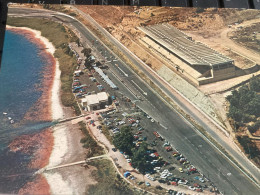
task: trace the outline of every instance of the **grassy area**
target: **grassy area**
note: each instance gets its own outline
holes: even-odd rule
[[[97,161],[93,161],[89,163],[91,165],[97,167],[97,170],[92,172],[92,176],[98,181],[98,184],[90,186],[88,190],[88,194],[94,195],[107,194],[119,195],[123,194],[126,195],[130,195],[141,194],[132,189],[131,186],[122,179],[119,174],[117,174],[110,160],[99,160]]]
[[[76,114],[80,114],[79,109],[71,89],[72,84],[73,80],[73,73],[75,69],[77,64],[76,59],[69,50],[68,45],[70,42],[74,42],[78,39],[74,33],[71,30],[60,24],[46,19],[34,18],[22,18],[8,17],[7,24],[12,26],[21,27],[26,27],[40,31],[42,36],[45,37],[55,46],[56,50],[54,54],[55,58],[57,58],[59,62],[59,66],[61,71],[61,100],[63,105],[69,107],[73,107],[76,112]]]
[[[97,143],[89,133],[89,132],[86,127],[86,124],[83,122],[79,122],[80,128],[80,129],[84,135],[84,136],[80,141],[83,145],[83,147],[90,150],[89,154],[88,152],[88,157],[101,155],[105,153],[104,152],[103,148],[99,145]]]

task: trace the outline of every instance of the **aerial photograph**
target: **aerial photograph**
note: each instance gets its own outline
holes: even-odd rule
[[[190,195],[201,194],[218,195],[256,195],[260,193],[260,10],[254,9],[140,6],[113,6],[57,4],[23,4],[9,3],[0,74],[0,194],[14,194],[119,195],[159,194]]]

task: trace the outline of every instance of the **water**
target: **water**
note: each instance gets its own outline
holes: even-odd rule
[[[31,42],[22,35],[9,31],[7,31],[5,35],[2,63],[0,74],[0,193],[17,193],[20,188],[28,181],[32,179],[32,173],[36,170],[29,170],[27,166],[30,161],[31,157],[30,155],[26,155],[19,152],[14,153],[9,151],[8,144],[14,139],[23,134],[30,134],[38,132],[54,124],[50,122],[34,121],[21,121],[29,110],[41,96],[42,92],[40,89],[42,85],[42,73],[47,61],[43,56],[39,55],[41,52],[40,48],[34,43]],[[4,112],[8,113],[8,117],[10,117],[16,122],[13,126],[9,121],[2,113]]]

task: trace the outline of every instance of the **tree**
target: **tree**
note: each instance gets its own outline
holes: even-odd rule
[[[133,148],[133,143],[134,139],[133,135],[129,126],[125,126],[120,129],[120,133],[115,136],[113,140],[113,143],[116,147],[117,148],[122,151],[129,155],[133,154],[132,153],[131,149]]]
[[[230,117],[237,122],[241,122],[242,118],[242,115],[241,110],[234,106],[230,106],[228,116]]]
[[[144,174],[144,173],[152,168],[150,161],[148,161],[148,157],[147,152],[148,148],[146,147],[148,146],[147,143],[142,143],[137,150],[135,149],[132,150],[133,154],[132,161],[132,165],[133,167],[138,169],[140,173]]]
[[[91,48],[85,48],[80,52],[83,53],[86,58],[90,57],[92,49],[91,51]]]
[[[257,92],[260,92],[260,78],[256,78],[258,77],[253,76],[250,80],[249,84],[250,90]]]
[[[256,118],[260,116],[260,95],[256,95],[253,99],[249,100],[251,99],[247,100],[250,102],[247,104],[246,111],[245,109],[246,113],[247,113],[251,115],[255,115],[256,117]]]

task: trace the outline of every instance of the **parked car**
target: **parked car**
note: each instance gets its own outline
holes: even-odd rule
[[[202,178],[199,178],[199,181],[203,183],[206,181]]]
[[[182,184],[185,185],[189,182],[186,180],[181,179],[181,180],[178,181],[178,184]]]
[[[145,184],[147,186],[151,186],[151,184],[150,183],[146,181]]]

